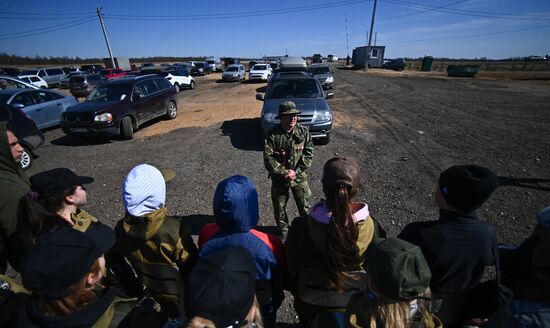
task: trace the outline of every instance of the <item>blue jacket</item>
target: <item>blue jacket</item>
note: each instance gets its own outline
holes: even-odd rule
[[[213,202],[213,210],[216,223],[208,224],[202,228],[199,237],[200,256],[204,257],[221,250],[234,246],[243,246],[252,254],[256,265],[256,280],[270,280],[274,305],[279,306],[284,296],[282,289],[281,277],[284,248],[280,239],[275,236],[252,229],[257,225],[259,218],[258,194],[253,183],[249,178],[237,175],[224,180],[218,186],[215,192]]]

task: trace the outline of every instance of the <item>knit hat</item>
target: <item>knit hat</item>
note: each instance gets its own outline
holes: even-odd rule
[[[104,225],[96,225],[83,232],[70,228],[62,228],[46,234],[39,238],[37,243],[23,258],[21,274],[23,285],[29,290],[44,292],[49,298],[61,298],[72,294],[74,292],[69,287],[81,280],[90,270],[94,262],[114,245],[115,237],[113,230],[109,227]]]
[[[218,327],[240,327],[244,322],[248,313],[254,302],[256,273],[254,261],[250,253],[243,246],[237,246],[203,257],[195,266],[190,273],[184,292],[185,310],[188,318],[201,317],[212,321]]]
[[[74,186],[92,183],[95,180],[91,177],[85,176],[77,176],[74,172],[67,168],[57,168],[41,172],[34,175],[30,178],[31,186],[32,190],[36,192],[42,197],[46,197],[60,194]]]
[[[322,180],[323,188],[325,192],[332,193],[342,185],[346,186],[350,192],[353,190],[355,191],[361,187],[361,175],[360,168],[356,160],[350,157],[335,157],[325,162]]]
[[[419,247],[403,240],[397,238],[377,239],[372,248],[368,250],[366,255],[367,273],[379,292],[381,294],[388,298],[396,300],[401,300],[413,298],[417,296],[428,288],[431,277],[431,273],[427,263]]]
[[[498,186],[498,176],[487,168],[476,165],[455,165],[442,172],[439,178],[439,187],[443,196],[448,204],[455,209],[463,213],[470,212],[478,208],[489,198],[492,193]]]
[[[146,164],[142,164],[133,168],[128,174],[122,186],[122,195],[126,211],[134,216],[142,216],[164,207],[166,195],[166,182],[172,179],[176,174],[171,170],[165,170],[165,175],[158,169],[153,166]]]
[[[299,110],[298,110],[295,103],[291,101],[283,101],[279,106],[278,110],[278,114],[275,118],[279,119],[281,115],[297,115],[303,112]]]

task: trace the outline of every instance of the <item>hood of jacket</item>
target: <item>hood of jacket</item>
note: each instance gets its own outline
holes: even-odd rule
[[[332,214],[324,202],[319,202],[310,209],[308,224],[308,228],[312,240],[316,248],[324,254],[328,251],[328,239],[329,223],[332,218]],[[352,203],[353,213],[353,222],[357,225],[359,232],[358,238],[356,244],[359,250],[359,255],[364,254],[366,250],[373,238],[374,232],[374,223],[370,216],[367,203]]]
[[[128,214],[124,217],[123,222],[123,228],[126,233],[133,238],[145,240],[149,240],[157,233],[168,214],[167,208],[162,208],[155,211],[145,215],[141,216],[135,216]]]
[[[126,177],[122,187],[122,196],[125,208],[127,212],[134,216],[142,216],[164,207],[166,195],[166,183],[162,174],[157,168],[147,164],[142,164],[133,168]]]
[[[27,189],[29,189],[30,183],[29,179],[22,168],[20,166],[13,158],[7,137],[8,123],[4,121],[0,121],[0,178],[6,179],[19,183],[23,182],[27,185]]]
[[[82,308],[68,315],[56,316],[47,316],[40,311],[33,299],[29,299],[24,306],[19,309],[17,327],[27,327],[78,328],[88,328],[93,326],[98,322],[114,303],[113,303],[118,292],[113,288],[109,288],[95,301],[88,304]]]
[[[220,226],[223,231],[235,233],[248,231],[257,225],[259,218],[258,194],[252,181],[247,177],[236,175],[222,181],[217,187],[214,195],[213,204],[213,212],[215,217],[216,223]]]

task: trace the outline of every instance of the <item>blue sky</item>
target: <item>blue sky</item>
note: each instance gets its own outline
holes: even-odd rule
[[[332,54],[344,57],[355,47],[365,45],[372,15],[373,1],[364,0],[240,1],[147,1],[137,0],[85,1],[1,0],[0,5],[0,52],[26,56],[108,57],[108,53],[95,9],[103,6],[104,19],[114,55],[130,57],[157,56],[218,56],[259,57],[265,55],[284,55],[309,56],[315,53]],[[550,54],[550,0],[439,0],[378,0],[374,31],[377,45],[386,45],[386,57],[418,57],[426,55],[456,58],[506,58],[518,56]]]

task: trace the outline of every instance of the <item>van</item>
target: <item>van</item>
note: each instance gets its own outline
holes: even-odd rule
[[[33,75],[41,77],[45,81],[46,81],[49,87],[53,87],[61,85],[61,80],[66,77],[65,73],[62,68],[39,68],[23,71],[19,76],[29,75]]]

